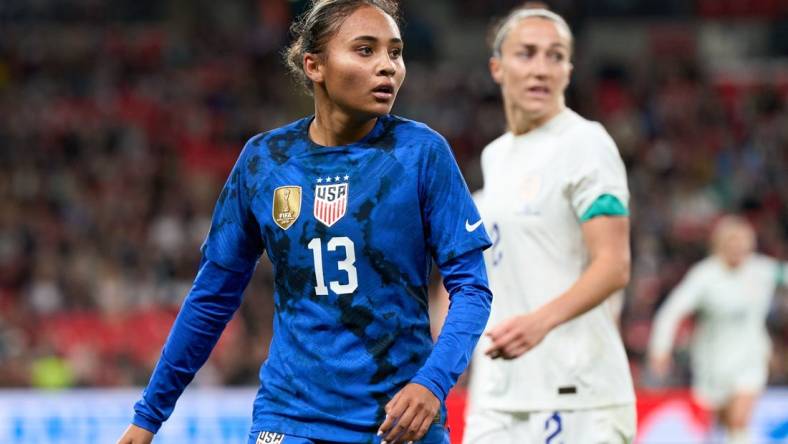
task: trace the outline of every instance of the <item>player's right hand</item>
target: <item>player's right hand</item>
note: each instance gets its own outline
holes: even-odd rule
[[[132,424],[131,424],[117,442],[117,444],[149,444],[152,442],[154,435],[153,433],[147,430]]]
[[[385,408],[387,416],[380,428],[378,434],[382,439],[381,443],[389,444],[402,443],[411,443],[424,437],[432,424],[440,408],[441,402],[428,388],[416,383],[409,383],[392,398]]]
[[[491,329],[485,334],[491,339],[491,346],[485,351],[486,355],[493,359],[503,358],[508,360],[518,358],[539,344],[551,329],[545,322],[545,316],[538,310],[533,312],[513,317],[502,322]]]

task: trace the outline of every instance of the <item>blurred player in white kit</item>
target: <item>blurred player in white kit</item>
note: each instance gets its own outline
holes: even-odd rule
[[[671,349],[677,329],[684,318],[693,313],[698,313],[690,350],[693,379],[692,387],[695,398],[702,404],[716,413],[725,430],[728,444],[751,444],[748,427],[755,402],[766,385],[771,345],[766,325],[766,319],[772,298],[778,285],[785,282],[787,264],[754,252],[756,238],[754,230],[746,220],[737,216],[725,216],[717,224],[711,236],[711,255],[693,266],[659,309],[655,320],[649,349],[650,365],[656,375],[664,378],[669,372],[671,364]]]
[[[572,68],[573,37],[564,19],[548,10],[527,5],[513,10],[492,33],[491,75],[501,88],[508,131],[486,147],[482,155],[484,187],[475,200],[494,245],[484,253],[494,301],[488,327],[473,357],[464,443],[470,444],[616,444],[633,442],[636,428],[635,396],[625,352],[617,326],[617,311],[611,298],[628,284],[630,268],[628,192],[626,171],[615,143],[600,124],[586,120],[564,105],[564,96]]]

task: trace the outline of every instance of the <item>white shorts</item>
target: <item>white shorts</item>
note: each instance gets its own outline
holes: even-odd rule
[[[745,393],[750,394],[758,394],[764,390],[768,379],[768,363],[764,362],[738,368],[735,372],[697,372],[693,382],[692,391],[695,398],[701,405],[714,410],[722,408],[729,403],[734,395]]]
[[[636,410],[634,404],[594,409],[558,411],[512,412],[472,408],[467,412],[463,444],[629,444],[633,442],[636,431]]]

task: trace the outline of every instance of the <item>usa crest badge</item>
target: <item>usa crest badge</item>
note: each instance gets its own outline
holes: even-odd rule
[[[300,186],[284,186],[275,189],[273,197],[272,214],[275,223],[281,228],[287,230],[296,221],[300,214],[302,197],[302,190]]]
[[[325,225],[331,227],[345,215],[347,210],[348,195],[349,191],[348,176],[334,176],[336,177],[319,178],[315,190],[314,213],[314,217]]]

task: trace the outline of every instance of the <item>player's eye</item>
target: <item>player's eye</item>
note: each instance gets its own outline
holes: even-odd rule
[[[548,57],[551,61],[556,62],[561,62],[565,60],[565,56],[562,52],[558,51],[551,51],[548,53]]]
[[[363,56],[368,56],[372,55],[374,51],[373,51],[371,47],[367,46],[361,46],[356,49],[356,53],[357,52]]]
[[[526,47],[516,52],[516,56],[520,58],[529,59],[533,58],[535,56],[536,52],[536,48],[532,47]]]
[[[400,58],[402,55],[402,49],[400,48],[395,48],[390,51],[390,56],[395,59]]]

